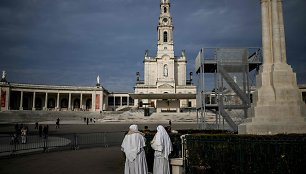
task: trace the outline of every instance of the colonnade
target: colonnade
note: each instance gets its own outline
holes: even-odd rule
[[[107,109],[107,98],[108,94],[106,90],[99,86],[95,87],[88,87],[66,86],[37,85],[25,84],[12,84],[4,83],[0,85],[1,101],[1,111],[8,110],[56,110],[58,111],[63,110],[67,110],[71,111],[75,110],[86,111],[102,111]]]
[[[27,104],[27,109],[35,110],[39,109],[40,110],[63,110],[61,109],[70,110],[82,110],[95,111],[95,109],[99,110],[101,108],[99,107],[94,107],[96,106],[92,104],[96,102],[96,98],[95,94],[91,93],[76,93],[56,92],[58,93],[50,92],[40,92],[32,91],[34,92],[25,91],[19,90],[21,91],[12,91],[14,92],[10,95],[18,95],[15,97],[19,98],[19,110],[24,110],[25,104],[25,100],[24,93],[25,93],[29,94],[27,100],[31,100],[31,104]],[[103,101],[102,97],[98,100],[100,101],[98,102]],[[14,105],[11,101],[10,105]],[[15,107],[11,106],[11,109]],[[33,108],[28,107],[29,105]],[[20,94],[20,99],[19,97]]]
[[[60,101],[67,99],[62,95],[66,95],[68,94],[68,97],[67,110],[72,110],[77,108],[81,110],[87,110],[92,109],[92,97],[93,99],[92,94],[88,94],[87,93],[87,97],[83,102],[83,96],[86,95],[86,94],[80,93],[59,93],[61,92],[56,93],[50,92],[51,93],[47,92],[41,93],[43,92],[38,92],[32,91],[34,92],[20,91],[15,91],[20,93],[19,110],[23,110],[24,106],[24,93],[32,93],[32,98],[31,96],[32,104],[32,110],[36,110],[37,108],[37,98],[41,99],[42,98],[44,100],[44,104],[42,108],[41,109],[45,110],[52,109],[59,110],[63,108],[63,107],[60,103]],[[50,94],[55,94],[57,99],[53,100],[56,104],[54,105],[49,103],[50,99],[54,99],[55,98],[49,95]],[[72,101],[76,101],[74,100],[79,100],[79,105],[75,105]],[[44,96],[44,97],[40,97],[36,95],[37,93],[45,95]],[[86,103],[87,100],[90,100],[90,104]],[[76,97],[72,98],[72,94],[76,95],[74,96]]]
[[[120,107],[129,106],[134,106],[134,100],[130,98],[130,96],[126,93],[118,93],[114,94],[110,94],[108,97],[108,107],[114,110]],[[118,103],[118,98],[120,99]]]

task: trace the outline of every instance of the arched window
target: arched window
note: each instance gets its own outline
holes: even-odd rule
[[[167,7],[164,7],[164,13],[167,13]]]
[[[167,38],[168,35],[166,31],[163,33],[163,41],[166,42],[167,42],[168,39]]]

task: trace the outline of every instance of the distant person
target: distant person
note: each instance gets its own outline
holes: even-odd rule
[[[43,129],[44,138],[46,139],[48,136],[48,125],[45,125]]]
[[[35,129],[38,129],[38,124],[39,126],[38,122],[35,122]]]
[[[27,140],[27,130],[25,126],[21,129],[21,142],[22,144],[26,144]]]
[[[168,157],[172,150],[173,150],[171,141],[169,136],[167,132],[163,126],[159,125],[157,128],[157,132],[151,142],[151,147],[155,150],[154,157],[153,174],[170,174],[170,170],[169,161]]]
[[[86,117],[84,117],[84,122],[86,122]]]
[[[124,174],[148,174],[148,170],[147,165],[145,153],[144,149],[145,145],[145,139],[142,133],[138,131],[138,126],[136,125],[132,125],[129,127],[129,131],[125,136],[121,146],[122,150],[125,154],[126,158],[125,165]]]
[[[87,125],[89,124],[89,120],[88,117],[86,121]]]
[[[171,120],[169,120],[169,124],[168,131],[171,132],[171,128],[172,124]]]
[[[56,123],[56,128],[60,128],[60,120],[61,119],[57,118]]]
[[[150,130],[149,131],[148,126],[144,126],[144,133],[148,133]]]
[[[10,144],[12,145],[19,144],[19,142],[18,137],[16,133],[14,133],[11,138]]]

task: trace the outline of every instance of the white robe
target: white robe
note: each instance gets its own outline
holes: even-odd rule
[[[166,131],[162,126],[158,126],[157,128],[157,132],[152,142],[151,143],[151,147],[155,150],[154,157],[153,174],[170,174],[170,167],[168,157],[172,150],[172,144],[169,136]]]
[[[163,153],[158,151],[155,151],[154,156],[154,157],[153,174],[170,174],[170,167],[169,162],[167,158],[165,158]]]
[[[145,155],[145,151],[142,149],[141,151],[136,157],[134,161],[130,161],[127,157],[126,160],[125,165],[124,174],[147,174],[148,172],[147,164]]]
[[[127,134],[124,139],[121,146],[122,147],[122,151],[126,154],[126,158],[124,174],[147,174],[148,172],[147,164],[145,154],[143,147],[145,147],[145,138],[138,131],[137,125],[133,125],[129,128],[132,133]]]

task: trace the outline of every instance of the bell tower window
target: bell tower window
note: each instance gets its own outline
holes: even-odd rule
[[[167,36],[168,38],[168,33],[165,31],[163,34],[163,41],[166,42],[168,41]]]
[[[167,13],[167,7],[164,7],[164,13]]]

